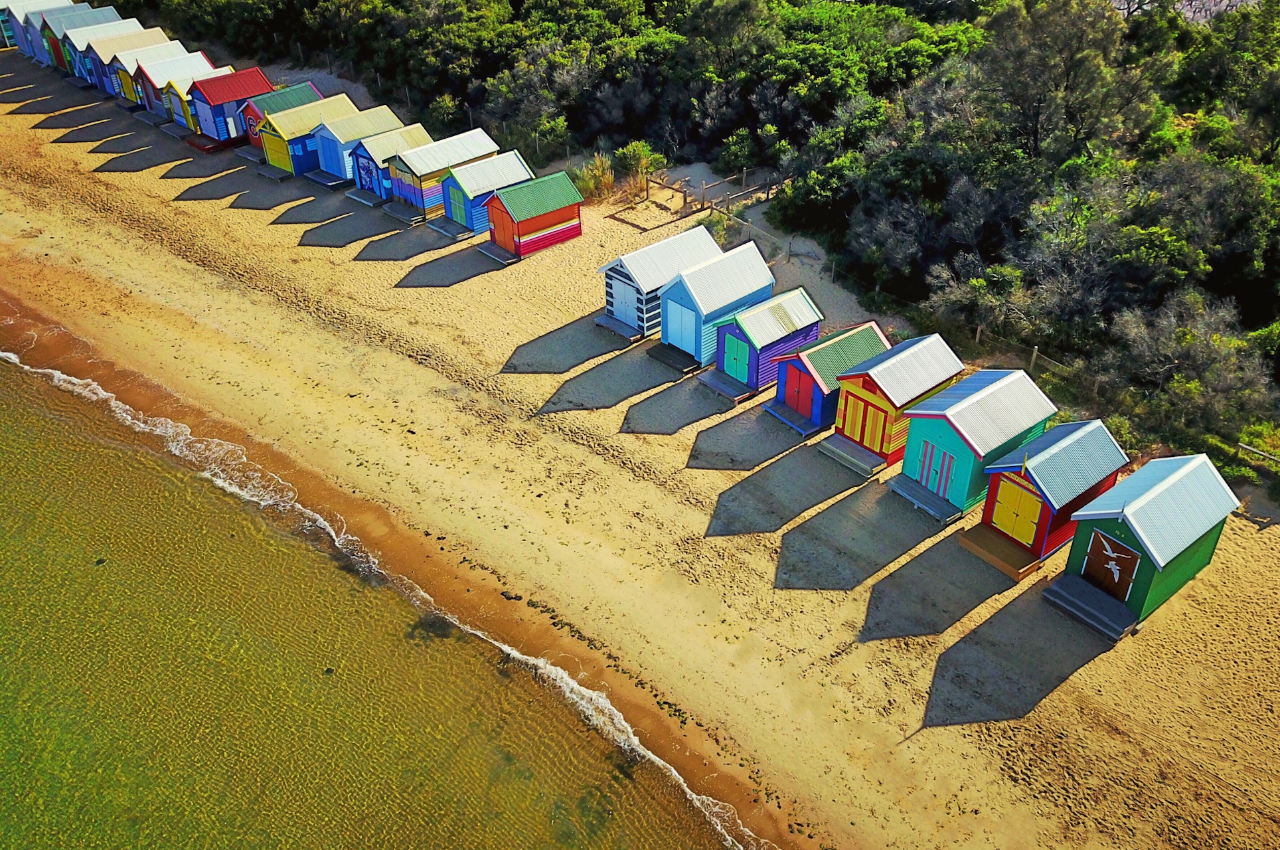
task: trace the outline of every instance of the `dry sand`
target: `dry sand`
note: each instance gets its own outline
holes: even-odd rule
[[[257,177],[231,152],[207,158],[8,53],[0,56],[0,217],[1,286],[126,368],[139,371],[215,418],[195,426],[243,431],[299,465],[295,471],[378,506],[358,526],[377,548],[393,524],[446,540],[439,553],[391,564],[442,595],[452,581],[490,583],[555,609],[554,618],[493,594],[463,614],[611,692],[653,748],[688,768],[694,787],[735,797],[749,826],[801,847],[1268,847],[1280,833],[1280,613],[1280,530],[1260,495],[1228,523],[1214,564],[1115,649],[1043,603],[1039,592],[1064,559],[1017,588],[961,548],[876,481],[864,482],[798,441],[754,403],[733,411],[690,379],[677,382],[638,347],[626,351],[591,322],[603,301],[599,265],[691,222],[646,233],[587,209],[583,237],[502,270],[422,227],[400,232],[387,217],[297,181],[279,186]],[[552,651],[527,625],[539,618],[581,638]],[[816,281],[817,270],[798,262],[774,268],[783,286]],[[851,297],[829,288],[817,300],[830,315],[856,315]],[[596,650],[608,658],[612,679],[591,667]],[[647,722],[662,713],[690,724]]]

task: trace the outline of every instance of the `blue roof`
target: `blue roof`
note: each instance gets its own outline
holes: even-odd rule
[[[1057,409],[1025,372],[1018,370],[981,370],[904,411],[906,416],[944,417],[978,456],[983,457],[1019,434],[1053,416]]]
[[[1025,465],[1025,473],[1046,498],[1055,511],[1060,509],[1123,466],[1129,459],[1100,420],[1060,424],[986,467],[987,474],[1022,470]]]
[[[1157,567],[1161,569],[1238,507],[1240,503],[1205,454],[1153,460],[1075,513],[1074,520],[1117,519],[1134,532]]]

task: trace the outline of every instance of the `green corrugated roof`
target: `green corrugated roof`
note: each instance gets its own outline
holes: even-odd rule
[[[254,97],[250,99],[258,110],[264,114],[284,111],[311,103],[321,99],[321,97],[309,82],[304,82],[276,91]]]
[[[583,198],[566,173],[562,171],[514,186],[498,190],[496,194],[516,222],[521,222],[554,210],[583,202]]]
[[[889,349],[875,323],[869,323],[833,334],[801,348],[799,352],[810,365],[828,392],[838,386],[838,377],[865,361]]]

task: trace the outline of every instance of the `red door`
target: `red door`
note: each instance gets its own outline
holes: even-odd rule
[[[794,410],[807,418],[811,417],[813,396],[814,381],[808,373],[794,366],[788,365],[785,392],[785,403]]]

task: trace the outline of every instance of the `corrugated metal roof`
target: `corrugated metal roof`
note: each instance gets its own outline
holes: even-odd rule
[[[73,28],[69,28],[64,34],[64,38],[70,41],[73,47],[80,53],[85,52],[92,41],[101,38],[107,38],[142,32],[144,28],[135,17],[123,20]]]
[[[360,143],[372,159],[381,167],[386,167],[389,159],[397,154],[410,149],[431,143],[432,139],[419,122],[403,128],[362,139]]]
[[[62,16],[45,15],[45,21],[56,39],[60,39],[68,30],[93,25],[120,21],[119,13],[112,7],[101,7],[82,10],[75,13]]]
[[[531,179],[534,175],[517,151],[510,151],[501,155],[451,169],[450,173],[470,198]]]
[[[209,70],[204,73],[178,79],[172,79],[166,84],[166,88],[171,87],[186,99],[193,84],[200,80],[220,77],[230,75],[235,70],[230,66],[222,66],[224,67]]]
[[[1040,490],[1055,510],[1060,509],[1127,463],[1128,459],[1100,419],[1090,421],[1066,423],[1053,427],[1040,436],[984,468],[988,474],[1025,470],[1026,474]]]
[[[330,122],[326,122],[323,126],[343,145],[348,143],[404,127],[403,123],[387,105],[382,105]]]
[[[707,316],[764,287],[773,285],[774,279],[764,259],[754,242],[749,242],[689,269],[682,270],[680,274],[703,315]]]
[[[905,411],[907,416],[938,416],[947,419],[960,435],[981,458],[1021,432],[1052,416],[1058,410],[1024,371],[982,370]]]
[[[248,98],[258,111],[265,115],[281,112],[321,100],[322,96],[311,82],[304,82],[289,86],[283,89]]]
[[[603,273],[611,266],[619,262],[644,293],[648,294],[659,289],[668,283],[684,269],[692,268],[723,253],[715,240],[703,226],[699,225],[684,232],[624,255],[600,268],[598,272]]]
[[[131,76],[136,71],[139,64],[144,61],[156,62],[189,55],[189,52],[180,41],[170,41],[165,43],[133,50],[117,52],[111,64],[119,64]]]
[[[87,47],[95,52],[104,65],[110,64],[118,53],[124,52],[160,44],[168,43],[169,39],[161,28],[150,28],[141,31],[120,35],[92,38]]]
[[[516,222],[522,222],[540,215],[572,205],[583,203],[583,198],[566,173],[562,171],[554,174],[548,175],[517,185],[498,190],[496,194]]]
[[[339,94],[333,97],[321,99],[298,107],[281,111],[267,113],[266,119],[283,139],[288,140],[312,133],[320,124],[356,114],[358,110],[346,94]]]
[[[32,12],[71,6],[72,0],[30,0],[30,2],[23,2],[13,3],[5,8],[12,25],[26,25],[27,15]]]
[[[148,78],[157,89],[162,89],[167,83],[176,78],[191,77],[198,73],[213,70],[212,64],[203,53],[194,53],[161,61],[147,60],[140,61],[138,67],[140,73]]]
[[[821,322],[823,316],[802,287],[775,296],[713,323],[716,326],[736,321],[754,347],[758,350],[779,340],[794,332]]]
[[[803,361],[824,395],[837,389],[839,376],[874,356],[887,350],[890,345],[876,323],[872,321],[830,334],[798,349],[792,356],[797,356]]]
[[[408,170],[419,177],[449,168],[497,152],[500,147],[481,129],[476,129],[403,152],[397,156]]]
[[[963,371],[963,364],[939,334],[934,334],[907,340],[849,370],[843,375],[864,374],[870,376],[895,406],[899,408]]]
[[[198,81],[193,85],[210,105],[220,105],[234,101],[271,93],[272,85],[262,70],[256,66],[238,71],[215,80],[204,79]],[[309,84],[301,84],[309,89]]]
[[[87,3],[77,3],[70,6],[47,7],[36,9],[30,9],[25,10],[27,26],[34,26],[38,31],[46,20],[91,10],[93,8]]]
[[[1161,569],[1238,507],[1239,501],[1205,454],[1153,460],[1075,513],[1073,519],[1118,519],[1133,531],[1157,565]]]

